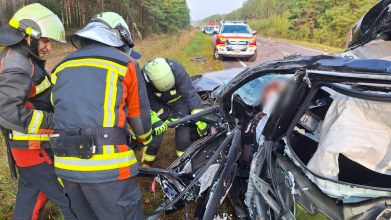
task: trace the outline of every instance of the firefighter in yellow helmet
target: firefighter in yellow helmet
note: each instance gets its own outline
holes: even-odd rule
[[[54,132],[53,113],[53,108],[50,101],[50,97],[52,86],[50,82],[50,76],[45,70],[45,54],[52,49],[51,41],[57,41],[65,44],[65,33],[64,28],[59,18],[48,9],[37,3],[28,5],[16,12],[8,24],[0,27],[0,44],[6,45],[0,55],[0,127],[5,137],[12,176],[16,179],[15,164],[18,168],[19,173],[18,192],[16,198],[16,205],[13,218],[20,220],[38,219],[48,198],[57,205],[66,219],[76,219],[70,210],[69,200],[63,196],[63,189],[56,177],[53,162],[53,155],[49,141],[49,135]]]
[[[189,75],[181,64],[172,60],[161,58],[155,58],[145,64],[143,71],[147,89],[148,97],[152,110],[156,112],[158,117],[167,124],[176,120],[183,115],[187,115],[194,114],[203,110],[203,103],[194,86]],[[175,129],[175,139],[177,156],[180,157],[191,144],[189,126],[180,126]],[[150,167],[154,162],[159,148],[163,139],[163,135],[157,135],[154,139],[143,151],[143,167]],[[196,122],[199,137],[204,137],[208,132],[208,127],[206,123],[201,121]]]
[[[166,130],[165,124],[150,109],[146,88],[138,63],[134,58],[136,53],[132,49],[134,45],[127,25],[121,16],[112,12],[106,12],[95,15],[85,28],[75,33],[71,38],[73,45],[79,49],[68,56],[58,64],[52,75],[52,82],[56,84],[53,89],[53,103],[55,107],[54,120],[57,138],[51,138],[52,147],[55,154],[55,162],[56,174],[63,180],[64,190],[71,202],[71,207],[79,219],[88,220],[114,220],[118,219],[137,220],[144,218],[141,203],[142,195],[135,178],[138,173],[138,164],[133,150],[129,145],[129,137],[128,124],[132,129],[138,142],[145,145],[152,140],[152,130],[159,132]]]

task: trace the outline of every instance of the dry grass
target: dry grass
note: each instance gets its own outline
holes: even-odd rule
[[[135,50],[144,55],[139,62],[141,67],[149,60],[155,57],[162,57],[176,60],[184,65],[190,75],[198,74],[212,71],[223,70],[222,62],[213,60],[213,45],[208,36],[204,35],[200,32],[193,28],[189,28],[172,35],[154,35],[150,36],[144,40],[136,40],[136,45]],[[12,181],[9,172],[4,141],[0,134],[0,220],[12,219],[17,189],[17,181]],[[175,144],[174,138],[175,132],[173,128],[166,132],[161,148],[160,147],[154,167],[159,168],[166,168],[176,159]],[[152,179],[148,178],[138,178],[138,182],[143,193],[143,206],[145,211],[154,211],[160,204],[164,195],[161,190],[160,186],[156,185],[156,190],[155,197],[151,190]],[[47,64],[46,68],[49,72],[68,54],[76,50],[70,43],[68,38],[68,44],[63,44],[53,43],[54,49],[47,56]],[[63,219],[55,205],[50,204],[45,206],[45,213],[43,219]],[[161,216],[162,219],[170,220],[185,219],[184,209],[168,216]],[[206,64],[191,62],[190,58],[199,56],[207,58]],[[194,202],[189,204],[189,213],[194,213],[196,206]],[[227,202],[223,207],[223,211],[232,210]],[[135,152],[139,161],[141,161],[141,152]],[[77,30],[67,30],[67,34],[70,34]]]

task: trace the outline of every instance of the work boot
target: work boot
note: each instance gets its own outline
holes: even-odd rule
[[[142,164],[141,168],[142,167],[147,168],[151,168],[151,165],[146,164]]]

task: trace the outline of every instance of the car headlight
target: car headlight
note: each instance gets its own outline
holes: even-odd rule
[[[249,42],[250,44],[255,43],[255,38],[251,40],[249,40]]]
[[[219,42],[224,43],[227,41],[224,39],[219,38]]]

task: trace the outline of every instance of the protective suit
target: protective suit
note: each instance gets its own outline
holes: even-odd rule
[[[201,99],[197,93],[189,75],[181,64],[175,61],[161,58],[157,58],[148,62],[143,69],[144,77],[146,83],[149,102],[152,110],[156,112],[159,118],[167,123],[175,120],[179,117],[196,113],[203,110],[203,104]],[[188,126],[180,126],[175,129],[175,140],[177,156],[181,156],[186,149],[190,146],[190,132]],[[163,135],[159,135],[144,149],[143,156],[143,164],[149,166],[153,164],[156,158],[156,155],[163,139]],[[206,124],[202,122],[197,122],[200,135],[205,135],[206,128]]]
[[[54,121],[56,130],[55,137],[51,141],[55,157],[54,165],[58,176],[63,179],[65,194],[70,198],[72,211],[76,213],[78,219],[91,220],[123,219],[136,220],[144,218],[141,205],[142,195],[135,178],[138,173],[138,163],[133,151],[129,145],[130,133],[127,128],[129,124],[139,143],[149,143],[152,139],[151,114],[145,85],[137,61],[129,56],[134,45],[127,26],[122,17],[112,12],[106,12],[95,16],[85,28],[75,33],[72,37],[72,42],[79,50],[69,55],[57,65],[52,74],[52,81],[55,85],[52,94],[53,105],[55,106]]]
[[[50,102],[50,95],[52,87],[50,76],[45,69],[45,61],[38,57],[37,52],[40,38],[42,37],[61,42],[65,42],[65,31],[58,17],[48,9],[39,4],[31,4],[21,9],[14,15],[9,24],[0,28],[0,44],[7,45],[0,54],[0,127],[4,134],[8,134],[7,143],[11,149],[12,155],[19,172],[18,191],[16,198],[16,205],[13,218],[18,220],[37,219],[41,216],[44,206],[48,199],[58,206],[66,219],[76,219],[69,207],[69,200],[63,196],[62,187],[55,174],[53,164],[53,154],[50,148],[49,135],[54,132],[53,113],[53,108]],[[31,40],[24,39],[26,35],[31,35]]]

